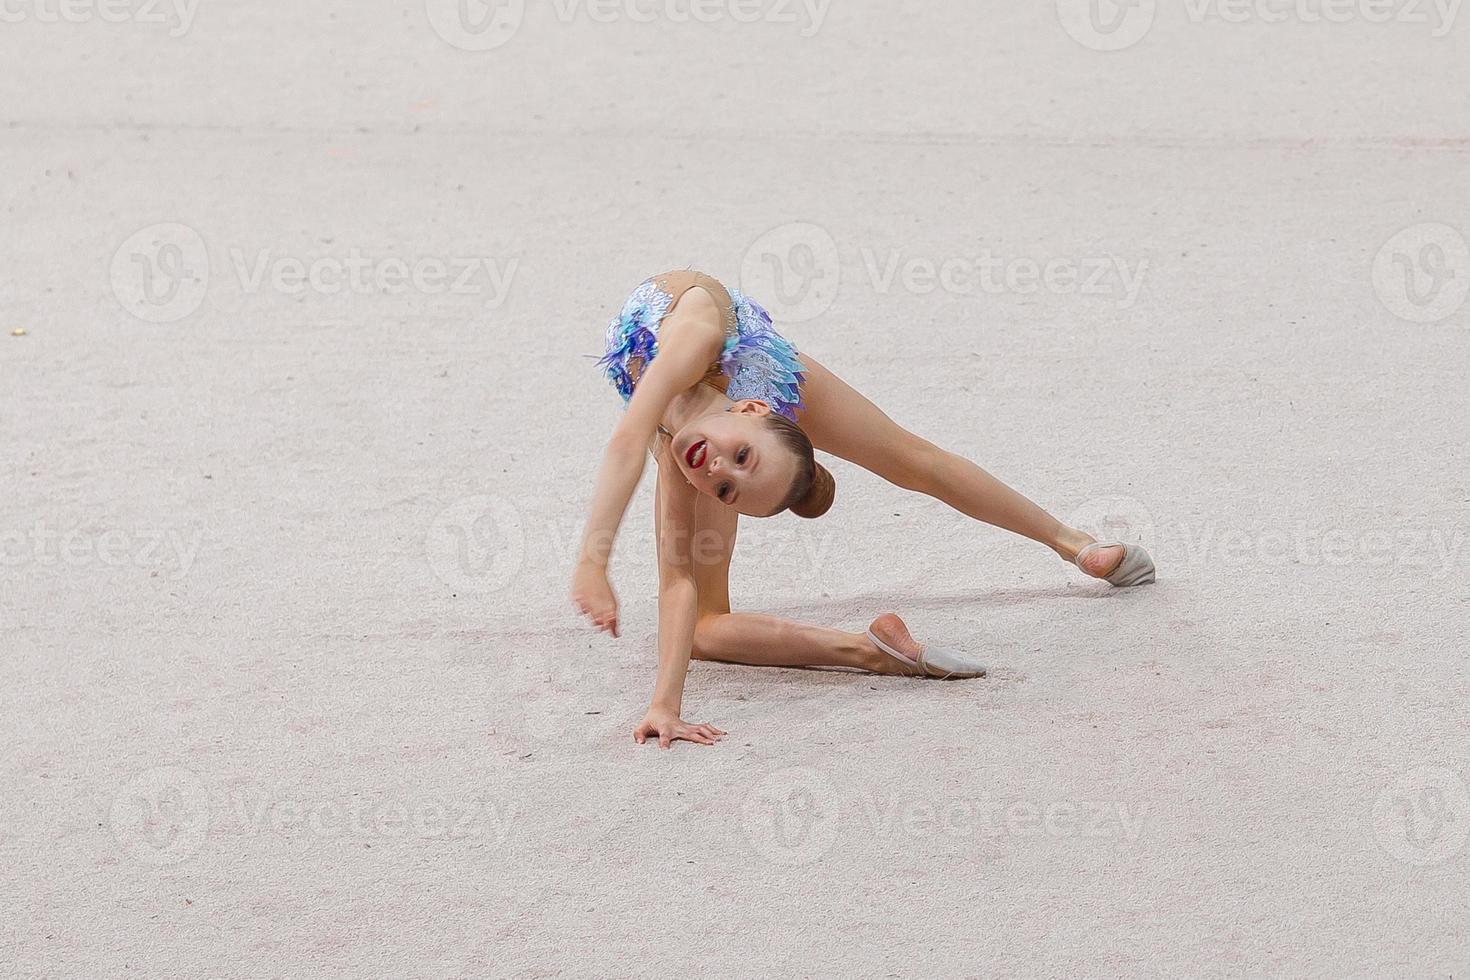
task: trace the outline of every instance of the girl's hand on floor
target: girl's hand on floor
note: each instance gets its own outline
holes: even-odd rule
[[[651,709],[634,729],[633,736],[636,743],[643,744],[649,736],[657,736],[660,748],[668,749],[673,741],[684,740],[712,746],[728,733],[708,724],[695,725],[684,722],[674,712],[658,709]]]
[[[614,637],[619,636],[618,611],[618,602],[604,571],[595,565],[579,564],[575,573],[572,586],[572,600],[582,614],[586,616],[599,630],[611,632]]]

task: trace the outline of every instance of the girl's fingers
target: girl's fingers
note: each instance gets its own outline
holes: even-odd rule
[[[619,635],[618,619],[616,611],[595,611],[586,604],[579,604],[580,610],[592,623],[597,629],[613,633],[615,637]]]
[[[661,728],[643,721],[633,731],[634,741],[641,745],[646,743],[648,736],[656,736],[660,749],[670,749],[673,742],[681,740],[703,745],[715,745],[725,733],[709,724],[693,725],[681,722]]]
[[[698,727],[690,726],[683,732],[682,737],[687,740],[701,744],[711,745],[714,744],[713,738]]]

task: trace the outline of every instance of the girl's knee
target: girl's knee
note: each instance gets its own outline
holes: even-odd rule
[[[716,659],[717,650],[717,635],[722,617],[728,614],[728,610],[701,612],[696,621],[691,652],[691,658],[699,660]]]
[[[942,482],[941,475],[945,453],[936,446],[916,436],[911,436],[898,446],[891,474],[886,474],[887,478],[896,485],[907,490],[935,495]]]

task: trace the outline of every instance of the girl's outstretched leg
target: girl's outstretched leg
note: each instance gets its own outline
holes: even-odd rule
[[[816,447],[857,464],[899,486],[935,497],[968,516],[1045,544],[1070,564],[1081,550],[1096,539],[1060,522],[1042,508],[971,461],[940,448],[899,426],[864,396],[805,354],[801,357],[808,370],[803,392],[807,407],[799,420]],[[1082,562],[1083,570],[1096,577],[1106,576],[1123,560],[1122,547],[1094,549]]]

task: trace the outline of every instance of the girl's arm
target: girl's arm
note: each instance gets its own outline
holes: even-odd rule
[[[711,745],[726,733],[710,725],[691,725],[681,719],[683,689],[692,648],[697,611],[698,593],[692,558],[697,492],[689,485],[673,461],[666,440],[660,442],[655,521],[659,570],[658,625],[659,666],[652,702],[643,720],[634,728],[634,739],[641,744],[650,736],[658,736],[660,748],[668,748],[673,740],[681,739]]]
[[[659,329],[659,352],[645,368],[626,410],[610,437],[601,463],[572,585],[572,601],[600,628],[618,635],[617,601],[605,576],[616,534],[629,501],[642,474],[648,445],[672,399],[699,382],[723,348],[724,336],[718,308],[707,292],[697,286],[684,294]]]

